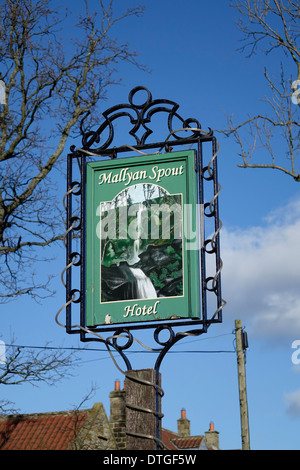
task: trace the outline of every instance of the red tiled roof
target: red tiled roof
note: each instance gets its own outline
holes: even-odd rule
[[[26,415],[15,415],[0,419],[0,450],[71,450],[74,442],[86,420],[91,410],[80,410],[82,411],[49,413]],[[162,440],[168,450],[199,449],[204,440],[204,436],[195,436],[181,437],[176,433],[163,428],[162,431]]]
[[[172,442],[172,440],[178,437],[178,434],[176,433],[163,428],[162,431],[162,437],[161,439],[165,446],[170,450],[177,450],[177,448]]]
[[[176,433],[163,428],[162,431],[162,440],[165,445],[169,450],[188,449],[198,449],[204,440],[204,436],[197,436],[181,437]]]
[[[204,436],[189,436],[191,437],[182,438],[178,438],[172,439],[172,443],[173,443],[176,449],[184,449],[199,448],[202,442],[203,442]]]
[[[40,415],[16,415],[8,418],[0,422],[0,450],[69,450],[79,430],[82,426],[88,414],[87,410],[70,413],[48,413]]]

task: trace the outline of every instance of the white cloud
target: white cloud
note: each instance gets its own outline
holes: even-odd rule
[[[286,410],[288,414],[294,417],[299,417],[300,415],[300,389],[290,393],[285,396],[286,404],[287,407]]]
[[[247,329],[257,336],[263,335],[276,340],[300,337],[300,245],[299,241],[300,227],[300,199],[274,212],[267,217],[263,226],[253,227],[246,229],[223,229],[221,235],[222,258],[224,263],[223,274],[223,297],[227,301],[226,314],[233,315],[247,321]]]

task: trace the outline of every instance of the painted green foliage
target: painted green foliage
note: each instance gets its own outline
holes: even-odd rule
[[[138,204],[134,203],[129,192],[126,196],[126,206],[118,207],[118,200],[124,201],[124,197],[119,198],[111,203],[101,215],[103,227],[103,232],[107,232],[106,238],[102,239],[101,248],[102,274],[109,276],[109,269],[118,266],[122,263],[139,268],[149,277],[155,288],[157,296],[173,296],[182,295],[183,288],[182,269],[182,200],[181,195],[170,195],[154,185],[143,185],[144,200]],[[116,300],[114,292],[109,291],[108,285],[104,282],[102,286],[102,301]],[[119,213],[126,207],[126,219]],[[158,197],[152,198],[153,193],[165,193]],[[116,269],[111,269],[111,273],[117,274]]]

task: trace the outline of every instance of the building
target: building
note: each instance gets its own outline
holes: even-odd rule
[[[71,411],[13,415],[0,418],[0,450],[126,450],[126,436],[125,429],[126,421],[125,390],[120,390],[120,383],[116,381],[114,390],[110,394],[110,417],[108,418],[102,403],[95,403],[91,409]],[[167,450],[219,450],[219,433],[215,430],[212,422],[208,430],[204,435],[190,436],[190,421],[186,418],[186,410],[181,410],[181,416],[177,422],[178,428],[176,433],[162,428],[162,440]]]

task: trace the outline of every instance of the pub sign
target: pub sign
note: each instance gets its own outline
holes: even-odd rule
[[[86,255],[85,260],[86,282],[86,326],[107,325],[182,319],[200,319],[199,233],[201,233],[201,214],[198,203],[197,190],[198,186],[194,150],[189,150],[170,153],[121,158],[108,161],[88,162],[86,168]]]

